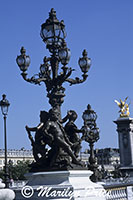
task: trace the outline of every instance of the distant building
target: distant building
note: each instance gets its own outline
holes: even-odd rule
[[[17,164],[18,161],[25,161],[29,160],[31,162],[34,160],[32,150],[27,150],[23,148],[19,150],[13,149],[9,149],[7,152],[7,160],[9,164],[9,161],[12,161],[13,165]],[[5,161],[5,151],[2,149],[0,149],[0,170],[3,169]]]
[[[99,168],[104,167],[105,170],[109,171],[113,171],[115,168],[116,165],[117,167],[120,163],[120,160],[119,149],[115,148],[106,148],[102,149],[96,149],[95,151],[95,155],[97,159],[97,164],[101,167]]]
[[[104,165],[102,164],[107,165],[115,165],[120,163],[120,160],[119,149],[115,148],[105,148],[103,149],[97,149],[95,150],[95,154],[97,158],[97,164],[100,165]]]
[[[120,162],[119,149],[113,148],[106,148],[102,149],[95,149],[95,154],[97,162],[97,163],[101,169],[104,165],[104,169],[109,171],[113,171],[115,166],[120,164]],[[11,160],[14,166],[19,161],[24,161],[28,160],[33,163],[34,159],[33,155],[32,150],[27,150],[23,148],[19,149],[21,150],[11,149],[10,148],[7,152],[8,163]],[[89,151],[87,148],[85,151],[80,153],[79,158],[84,162],[86,166],[88,166],[89,160],[89,155],[90,157]],[[0,170],[3,169],[5,161],[5,151],[2,149],[0,149]]]
[[[110,171],[108,172],[114,171],[116,165],[117,167],[120,163],[120,160],[119,149],[115,148],[106,148],[102,149],[95,149],[94,151],[97,163],[99,167],[100,170],[103,166],[105,170]],[[80,158],[84,163],[85,161],[86,166],[88,165],[89,161],[88,162],[89,158],[90,154],[89,155],[89,150],[87,149],[86,148],[85,152],[81,152],[79,158],[80,156]]]

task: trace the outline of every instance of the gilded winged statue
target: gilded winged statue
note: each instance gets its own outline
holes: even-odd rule
[[[119,112],[121,113],[120,116],[121,117],[129,117],[130,114],[129,109],[129,104],[126,103],[126,102],[128,98],[127,96],[123,102],[120,98],[120,102],[119,103],[116,99],[115,101],[119,107],[120,108]]]

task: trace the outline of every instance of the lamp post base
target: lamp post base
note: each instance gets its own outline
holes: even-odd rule
[[[92,172],[88,170],[74,170],[72,171],[66,171],[46,172],[30,173],[26,175],[28,182],[25,187],[23,187],[20,192],[20,190],[16,190],[16,200],[25,200],[25,195],[31,195],[30,199],[33,200],[42,200],[40,199],[47,200],[53,199],[60,200],[68,200],[66,199],[77,200],[105,200],[103,185],[102,187],[100,184],[94,183],[89,178],[92,174]],[[27,191],[26,189],[27,186]]]

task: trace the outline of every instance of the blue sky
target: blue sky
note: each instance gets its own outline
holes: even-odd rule
[[[10,106],[7,121],[8,148],[18,148],[25,147],[27,150],[31,148],[25,129],[25,125],[34,126],[39,123],[39,114],[40,110],[49,110],[50,107],[46,95],[46,89],[44,85],[38,86],[30,84],[24,81],[20,75],[20,71],[16,63],[16,58],[19,53],[21,46],[25,47],[31,59],[31,64],[28,71],[29,77],[39,72],[39,68],[44,56],[48,56],[49,53],[40,37],[40,25],[48,18],[48,14],[51,8],[55,9],[59,20],[64,20],[66,27],[67,35],[66,42],[71,51],[71,57],[69,66],[77,70],[73,73],[73,77],[82,75],[78,65],[78,60],[82,53],[83,48],[87,50],[89,56],[92,60],[92,65],[89,71],[87,81],[83,84],[71,86],[65,83],[66,91],[66,95],[64,103],[62,106],[62,117],[66,114],[67,110],[72,109],[78,113],[78,118],[76,123],[79,128],[83,126],[82,114],[89,102],[93,108],[98,114],[97,124],[100,129],[100,139],[96,144],[96,148],[114,147],[118,147],[118,139],[116,129],[116,125],[112,122],[118,118],[118,108],[113,99],[123,99],[128,95],[131,103],[130,106],[131,117],[133,117],[133,67],[132,55],[133,51],[133,0],[126,0],[72,0],[63,1],[61,0],[40,0],[36,1],[30,0],[11,0],[5,0],[0,2],[0,22],[1,27],[0,36],[0,67],[1,71],[0,76],[0,97],[4,92],[11,104]],[[0,113],[0,148],[4,148],[3,141],[3,118]],[[84,144],[85,149],[88,144]]]

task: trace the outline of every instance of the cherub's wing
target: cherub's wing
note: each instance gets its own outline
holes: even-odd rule
[[[121,103],[116,100],[115,101],[120,108],[121,104]]]

